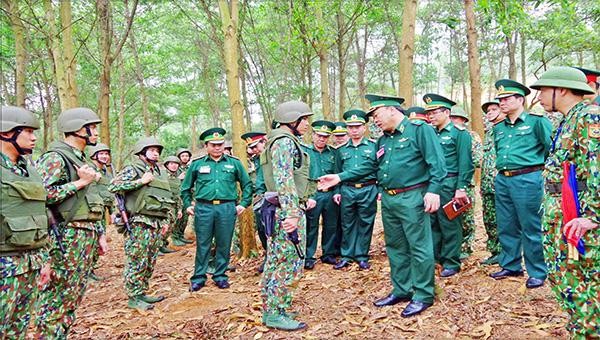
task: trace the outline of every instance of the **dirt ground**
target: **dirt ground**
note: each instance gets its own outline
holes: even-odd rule
[[[310,326],[304,331],[290,333],[268,329],[261,324],[260,277],[256,270],[260,260],[256,258],[247,260],[231,259],[238,269],[230,275],[231,288],[221,291],[209,280],[206,287],[193,294],[188,292],[190,274],[193,268],[195,245],[180,247],[178,252],[159,257],[151,285],[151,293],[166,295],[166,300],[157,304],[155,310],[144,312],[128,309],[126,296],[123,289],[122,273],[124,260],[122,236],[109,227],[111,253],[100,259],[101,268],[96,271],[107,280],[90,284],[82,305],[77,312],[77,321],[71,335],[72,339],[146,339],[150,338],[183,339],[191,338],[206,339],[267,339],[290,338],[319,339],[339,338],[346,339],[453,338],[501,339],[506,338],[567,338],[564,326],[567,316],[560,311],[548,286],[533,290],[525,289],[525,278],[511,278],[496,282],[487,275],[498,268],[479,265],[479,261],[489,256],[484,247],[486,236],[479,220],[474,254],[464,262],[462,270],[457,276],[443,280],[436,274],[436,298],[434,306],[417,317],[406,319],[399,316],[405,304],[381,308],[374,307],[371,302],[390,293],[389,266],[385,252],[381,222],[378,217],[371,249],[371,270],[361,271],[355,266],[343,271],[334,271],[330,265],[318,263],[314,270],[306,272],[297,291],[293,307],[299,314],[299,318]]]

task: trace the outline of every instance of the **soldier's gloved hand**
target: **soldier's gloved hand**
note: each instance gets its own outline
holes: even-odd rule
[[[424,211],[427,213],[433,213],[437,211],[439,209],[440,205],[440,196],[437,194],[431,193],[429,192],[424,195],[423,201],[424,199]]]
[[[341,194],[335,194],[333,197],[333,201],[338,205],[340,205],[341,201]]]
[[[105,234],[103,234],[99,236],[98,253],[100,255],[105,255],[107,252],[108,254],[109,249],[107,241],[107,238]]]
[[[186,213],[191,216],[195,215],[194,214],[194,206],[189,206],[191,207],[186,208]]]
[[[567,223],[563,228],[563,234],[568,238],[572,238],[574,235],[577,239],[583,237],[587,231],[593,229],[598,228],[598,224],[593,222],[587,218],[575,218]]]
[[[239,205],[237,205],[236,208],[236,215],[239,216],[240,214],[244,212],[245,208],[243,206]]]
[[[37,284],[40,289],[42,288],[50,281],[53,271],[52,271],[50,263],[46,263],[41,269]]]
[[[306,205],[306,210],[310,210],[316,207],[317,202],[313,199],[308,199]]]
[[[290,233],[298,229],[298,225],[299,219],[298,217],[289,217],[285,219],[284,219],[282,223],[282,226],[283,228],[286,233]]]
[[[144,184],[147,184],[154,180],[154,176],[151,172],[147,172],[143,174],[141,178],[141,182]]]

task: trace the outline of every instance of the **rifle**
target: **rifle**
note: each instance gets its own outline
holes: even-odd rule
[[[52,206],[48,206],[47,209],[47,216],[49,225],[49,229],[50,231],[54,236],[58,245],[58,247],[61,252],[61,253],[65,254],[66,252],[65,248],[62,242],[63,241],[62,236],[62,235],[59,230],[59,223],[57,218],[56,217],[56,207]]]
[[[115,224],[119,223],[116,220],[118,217],[125,228],[125,231],[129,234],[130,238],[133,238],[131,226],[130,226],[128,214],[126,208],[125,196],[119,193],[115,193],[115,198],[118,212],[115,216]],[[115,176],[114,169],[112,163],[110,163],[111,174],[114,179]]]

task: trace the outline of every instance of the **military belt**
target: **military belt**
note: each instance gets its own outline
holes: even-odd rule
[[[375,180],[371,180],[366,182],[361,183],[357,183],[347,182],[343,183],[343,185],[352,187],[357,188],[362,188],[368,186],[377,184],[377,181]]]
[[[427,183],[429,182],[423,182],[418,184],[402,188],[390,189],[386,189],[385,192],[390,195],[393,196],[397,195],[401,193],[405,192],[419,188],[424,187],[429,184]]]
[[[525,174],[545,169],[543,165],[538,165],[536,166],[527,167],[523,168],[514,170],[499,170],[499,174],[501,174],[506,177],[511,177]]]
[[[196,201],[200,203],[215,205],[218,205],[231,202],[234,202],[234,200],[209,200],[197,199]]]
[[[547,182],[549,183],[545,183],[545,189],[546,193],[553,194],[561,194],[562,192],[562,183],[558,182]],[[587,185],[585,181],[577,181],[577,191],[579,192],[583,192],[588,190]]]

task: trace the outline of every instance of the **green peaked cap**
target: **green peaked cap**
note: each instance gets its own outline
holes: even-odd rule
[[[499,101],[497,99],[493,99],[493,100],[483,103],[481,107],[484,114],[487,113],[487,108],[491,105],[499,105]]]
[[[345,121],[345,123],[349,126],[361,125],[365,124],[368,120],[367,114],[363,110],[357,109],[352,109],[347,111],[342,115]]]
[[[426,104],[425,109],[427,111],[434,110],[440,108],[444,108],[451,109],[457,103],[445,97],[438,94],[428,93],[423,96],[423,100]]]
[[[336,122],[335,125],[336,126],[332,133],[336,136],[342,136],[348,134],[347,125],[345,122]]]
[[[328,136],[332,134],[332,133],[335,128],[335,124],[332,122],[325,120],[320,120],[313,122],[311,125],[315,133]]]
[[[509,97],[513,95],[520,95],[524,97],[531,93],[530,89],[524,85],[516,81],[509,79],[499,79],[495,84],[497,91],[497,95],[496,93],[495,99],[499,99]]]
[[[377,108],[389,106],[400,107],[402,103],[404,103],[405,99],[400,97],[380,95],[376,94],[368,94],[364,96],[370,103],[370,107],[367,112],[367,116],[371,115]]]
[[[222,144],[226,141],[224,137],[226,133],[226,130],[222,128],[214,127],[216,128],[211,128],[204,131],[200,136],[200,140],[205,142],[206,143],[210,142],[216,144]]]
[[[245,141],[248,147],[252,147],[258,144],[266,135],[266,133],[260,132],[247,132],[241,136],[241,139]]]
[[[571,67],[560,66],[551,68],[542,74],[540,78],[530,87],[537,90],[538,90],[544,87],[567,88],[565,89],[579,90],[588,94],[595,94],[595,92],[587,83],[586,75],[581,70]]]

